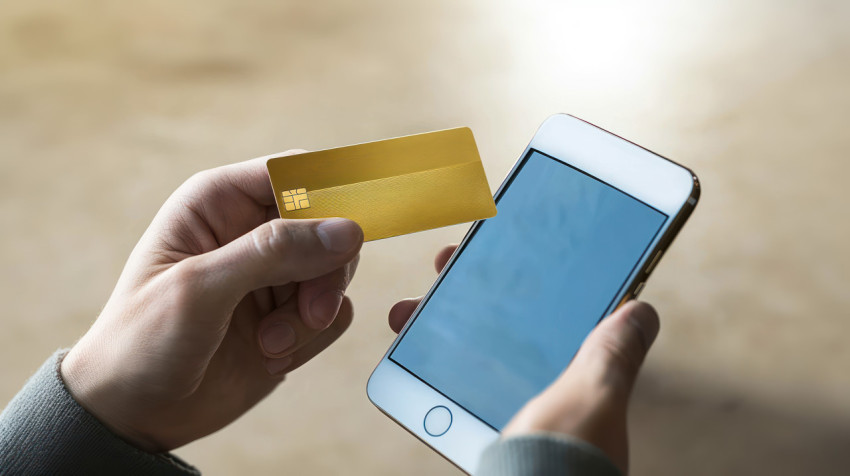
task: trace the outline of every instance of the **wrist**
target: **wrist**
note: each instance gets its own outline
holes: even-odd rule
[[[102,359],[94,358],[84,349],[85,336],[61,359],[59,367],[59,374],[67,391],[76,402],[80,406],[93,416],[105,427],[115,435],[138,449],[150,453],[158,453],[166,451],[161,446],[126,423],[115,414],[114,410],[126,407],[126,403],[119,402],[120,398],[116,399],[116,395],[120,395],[118,386],[107,377],[108,372]]]

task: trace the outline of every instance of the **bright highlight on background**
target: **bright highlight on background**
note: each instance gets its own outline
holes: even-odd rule
[[[534,8],[534,12],[547,11],[545,15],[536,15],[537,30],[532,34],[520,37],[527,40],[516,53],[515,58],[522,63],[526,61],[533,71],[550,71],[546,76],[552,79],[569,80],[569,87],[574,88],[602,89],[614,86],[618,88],[633,88],[650,78],[659,65],[658,49],[653,47],[659,36],[650,25],[655,24],[649,17],[652,13],[640,7],[639,3],[603,1],[599,2],[546,2],[546,10]]]

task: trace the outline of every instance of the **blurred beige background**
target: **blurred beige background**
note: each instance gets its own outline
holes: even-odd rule
[[[0,3],[0,299],[3,305],[0,338],[0,400],[4,405],[52,350],[72,344],[96,317],[136,240],[167,195],[194,171],[291,148],[315,149],[464,125],[474,130],[494,190],[544,118],[557,111],[575,114],[695,169],[705,187],[700,205],[642,295],[662,312],[663,328],[637,388],[631,417],[634,475],[839,474],[850,465],[850,254],[846,186],[850,163],[850,2],[752,0],[612,2],[455,0],[294,2],[250,0],[108,2],[95,0],[30,0]],[[355,325],[333,348],[291,376],[283,387],[230,428],[176,451],[207,474],[427,475],[460,473],[373,408],[365,396],[365,380],[394,337],[386,325],[387,310],[398,299],[425,293],[433,279],[432,257],[442,244],[461,239],[465,225],[367,244],[351,294],[356,305]]]

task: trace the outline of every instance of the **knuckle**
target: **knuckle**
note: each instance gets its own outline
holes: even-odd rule
[[[267,258],[279,258],[287,254],[294,240],[292,227],[283,219],[277,219],[268,222],[255,233],[252,235],[254,248],[260,255]]]
[[[589,356],[591,361],[590,365],[591,371],[588,376],[592,379],[594,388],[601,392],[601,396],[616,398],[630,391],[631,383],[637,374],[641,364],[640,356],[622,339],[610,332],[605,332],[597,336]]]
[[[354,277],[356,273],[359,264],[360,256],[359,252],[350,262],[345,265],[345,282],[344,286],[346,289]]]
[[[167,287],[170,299],[178,308],[190,305],[197,297],[199,290],[203,285],[204,274],[201,268],[195,264],[194,260],[190,259],[186,259],[171,267],[171,277],[169,285]]]
[[[628,372],[636,372],[640,365],[640,363],[634,352],[629,349],[622,340],[609,335],[603,335],[599,343],[600,347],[604,353],[606,363]]]
[[[202,186],[206,185],[215,181],[216,174],[213,169],[208,169],[197,172],[192,175],[184,182],[184,186],[194,187],[195,186]]]
[[[346,291],[350,284],[353,278],[357,265],[355,259],[354,263],[350,262],[343,266],[339,271],[339,277],[337,289],[342,295]]]
[[[211,190],[214,190],[219,181],[219,174],[213,169],[209,169],[194,173],[179,187],[173,196],[182,201],[185,205],[189,205],[203,203],[203,197],[209,194]]]

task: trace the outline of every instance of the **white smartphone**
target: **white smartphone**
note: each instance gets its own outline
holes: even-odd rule
[[[700,189],[698,179],[690,170],[578,118],[563,114],[552,116],[543,123],[495,195],[498,215],[474,224],[408,322],[372,374],[366,387],[369,398],[380,410],[468,474],[475,471],[480,454],[522,406],[551,383],[570,362],[585,338],[601,319],[641,291],[650,272],[696,205]]]

